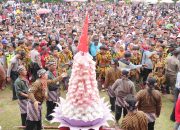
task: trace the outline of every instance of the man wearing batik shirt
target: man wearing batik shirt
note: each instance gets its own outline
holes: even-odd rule
[[[20,111],[21,113],[22,126],[26,126],[27,109],[28,96],[27,92],[28,94],[29,83],[27,79],[26,78],[27,72],[25,67],[21,65],[22,66],[19,66],[17,71],[19,75],[15,82],[15,87],[17,96],[19,100]]]
[[[127,113],[127,111],[125,107],[124,98],[129,94],[130,94],[134,95],[136,92],[134,84],[131,80],[128,79],[129,73],[130,72],[126,70],[122,70],[122,76],[121,78],[116,80],[115,82],[112,86],[112,94],[113,94],[115,95],[112,95],[116,97],[115,106],[115,113],[116,125],[119,125],[118,122],[121,117],[123,111],[123,116],[125,117]]]
[[[125,118],[122,120],[121,127],[122,130],[148,130],[148,120],[146,114],[143,112],[138,110],[137,107],[138,103],[134,96],[134,95],[129,94],[129,95],[125,97],[124,101],[126,105],[125,105],[128,112]]]
[[[26,130],[41,130],[42,126],[40,125],[42,125],[41,120],[42,122],[42,113],[41,108],[42,110],[42,105],[43,101],[47,100],[48,98],[48,85],[52,84],[51,85],[56,83],[60,81],[65,77],[67,77],[67,74],[65,73],[61,74],[61,75],[54,79],[48,79],[48,77],[47,73],[45,69],[39,69],[37,73],[39,78],[35,81],[29,89],[28,92],[28,96],[30,100],[28,101],[27,106],[27,117],[26,126]]]

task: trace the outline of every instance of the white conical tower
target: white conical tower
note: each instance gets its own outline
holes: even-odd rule
[[[107,103],[104,103],[104,99],[100,99],[98,87],[96,79],[96,64],[93,60],[93,58],[88,52],[88,16],[86,16],[81,36],[79,41],[80,41],[78,48],[79,52],[74,56],[74,59],[72,69],[72,73],[69,81],[69,85],[67,94],[65,99],[60,98],[60,102],[58,107],[56,107],[53,114],[54,118],[52,122],[60,122],[62,127],[62,125],[64,125],[69,127],[74,130],[76,129],[71,127],[83,127],[81,128],[77,128],[78,130],[80,129],[82,130],[87,128],[84,127],[89,127],[95,129],[99,129],[100,126],[108,125],[106,120],[111,120],[113,119],[109,107]]]

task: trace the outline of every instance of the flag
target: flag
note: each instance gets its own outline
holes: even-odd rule
[[[87,52],[88,52],[88,46],[89,48],[88,41],[88,13],[86,16],[82,30],[82,32],[79,40],[78,51]]]

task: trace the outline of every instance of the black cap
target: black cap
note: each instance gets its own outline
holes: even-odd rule
[[[149,77],[147,80],[147,84],[150,85],[154,86],[156,82],[156,79],[153,77]]]
[[[130,51],[126,51],[124,54],[124,57],[127,58],[131,57],[131,52]]]
[[[123,71],[122,69],[122,75],[127,76],[128,76],[129,72],[129,71],[124,69]]]
[[[34,46],[35,47],[39,46],[39,43],[34,43],[33,47]]]
[[[134,95],[130,94],[129,94],[124,98],[125,104],[127,109],[131,111],[135,110],[137,108],[136,104],[137,106],[137,100]]]

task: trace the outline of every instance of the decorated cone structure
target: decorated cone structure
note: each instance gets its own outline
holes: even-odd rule
[[[80,130],[78,129],[84,130],[88,129],[87,130],[91,128],[97,130],[102,126],[108,126],[107,121],[108,120],[113,120],[113,117],[111,113],[109,108],[108,103],[104,103],[104,99],[101,99],[99,95],[99,91],[97,85],[96,77],[96,73],[95,71],[96,69],[95,64],[96,64],[93,60],[92,56],[88,53],[88,15],[86,15],[86,16],[81,36],[79,42],[78,48],[79,52],[74,56],[74,59],[72,69],[72,73],[69,82],[69,86],[68,91],[66,97],[66,99],[60,98],[60,103],[58,103],[58,107],[54,108],[54,113],[52,114],[54,117],[52,121],[53,122],[59,122],[61,123],[60,127],[68,127],[73,130]]]

